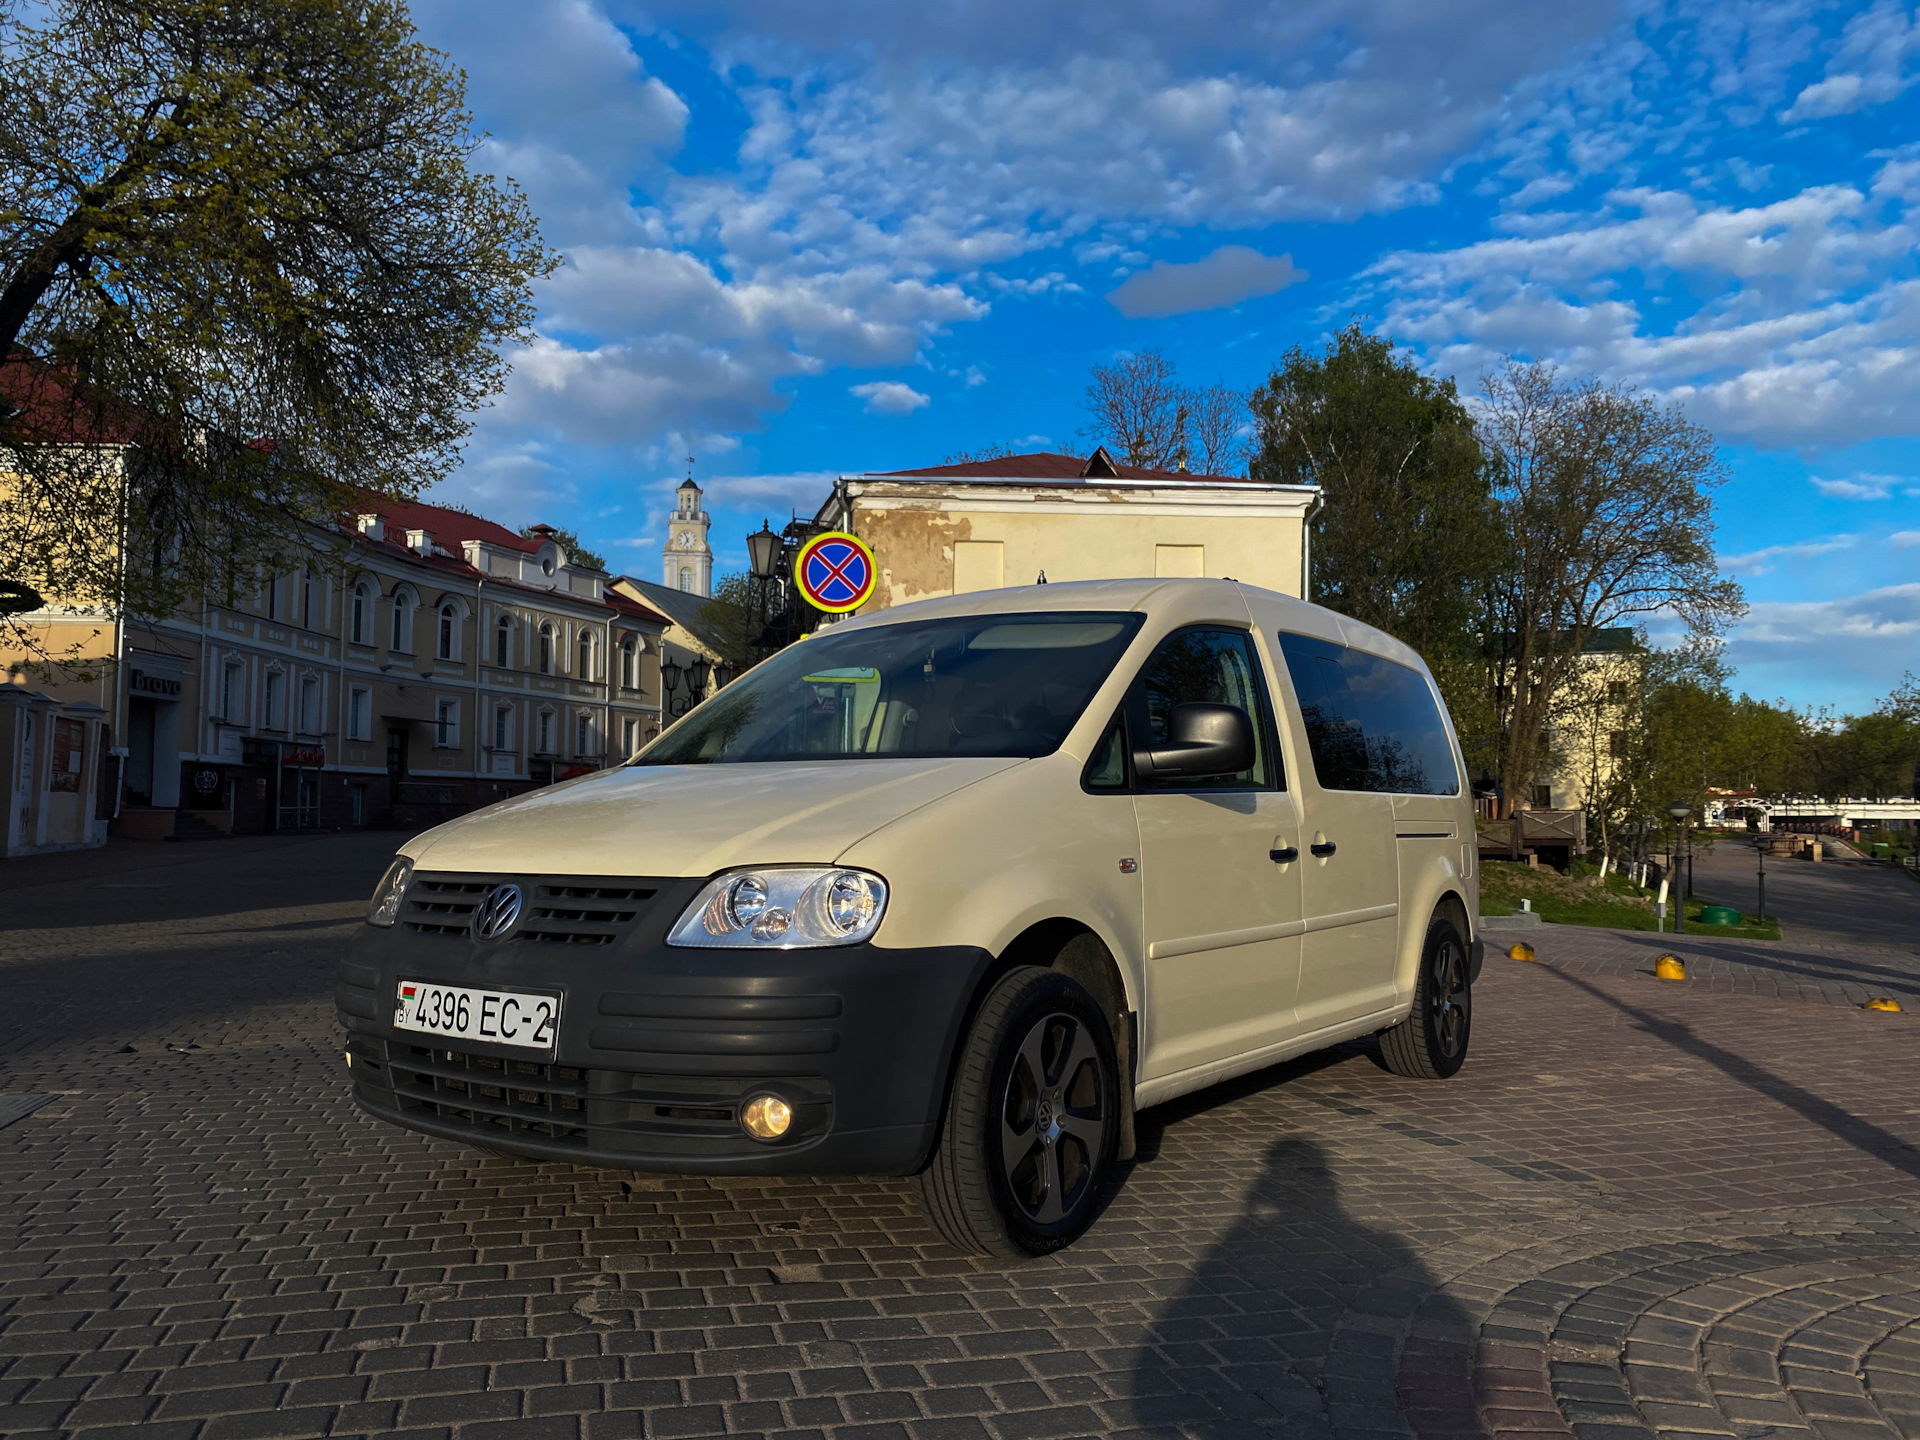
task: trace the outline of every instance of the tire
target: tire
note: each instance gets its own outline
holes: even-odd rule
[[[961,1045],[950,1098],[932,1161],[912,1182],[919,1209],[944,1240],[962,1250],[1011,1260],[1044,1255],[1068,1245],[1090,1225],[1112,1164],[1121,1119],[1110,1022],[1085,988],[1055,971],[1024,966],[1007,974],[990,989]]]
[[[1468,949],[1452,919],[1437,913],[1429,924],[1421,956],[1411,1013],[1404,1021],[1380,1033],[1380,1053],[1387,1068],[1399,1076],[1426,1079],[1450,1078],[1464,1065],[1470,1040],[1472,1007]]]

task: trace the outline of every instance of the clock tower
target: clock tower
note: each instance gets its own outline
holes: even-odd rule
[[[690,475],[678,489],[676,507],[670,518],[669,532],[663,552],[663,582],[667,587],[703,597],[711,597],[713,558],[708,539],[710,517],[702,507],[702,492]]]

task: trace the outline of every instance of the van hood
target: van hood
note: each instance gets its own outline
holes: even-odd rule
[[[703,877],[724,869],[784,863],[832,863],[849,846],[884,825],[946,795],[1024,762],[1016,758],[963,758],[946,760],[877,760],[792,763],[620,767],[504,802],[430,830],[402,848],[423,869],[452,872],[664,877]]]

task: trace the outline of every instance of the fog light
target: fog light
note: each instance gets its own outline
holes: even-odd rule
[[[792,1108],[787,1102],[772,1094],[760,1094],[751,1098],[742,1109],[740,1119],[741,1126],[753,1137],[763,1140],[775,1140],[781,1138],[790,1128],[793,1117]]]

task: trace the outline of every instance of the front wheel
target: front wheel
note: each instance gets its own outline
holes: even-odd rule
[[[1052,970],[1028,967],[1009,972],[988,992],[963,1044],[938,1145],[930,1165],[912,1181],[919,1206],[933,1227],[955,1248],[1005,1258],[1045,1255],[1070,1243],[1087,1228],[1112,1164],[1119,1126],[1117,1071],[1110,1027],[1091,995],[1076,982]]]
[[[1416,982],[1412,1011],[1405,1021],[1380,1033],[1380,1048],[1383,1061],[1392,1073],[1413,1078],[1450,1078],[1464,1063],[1470,1038],[1472,1006],[1467,948],[1452,920],[1437,913],[1429,925]]]

